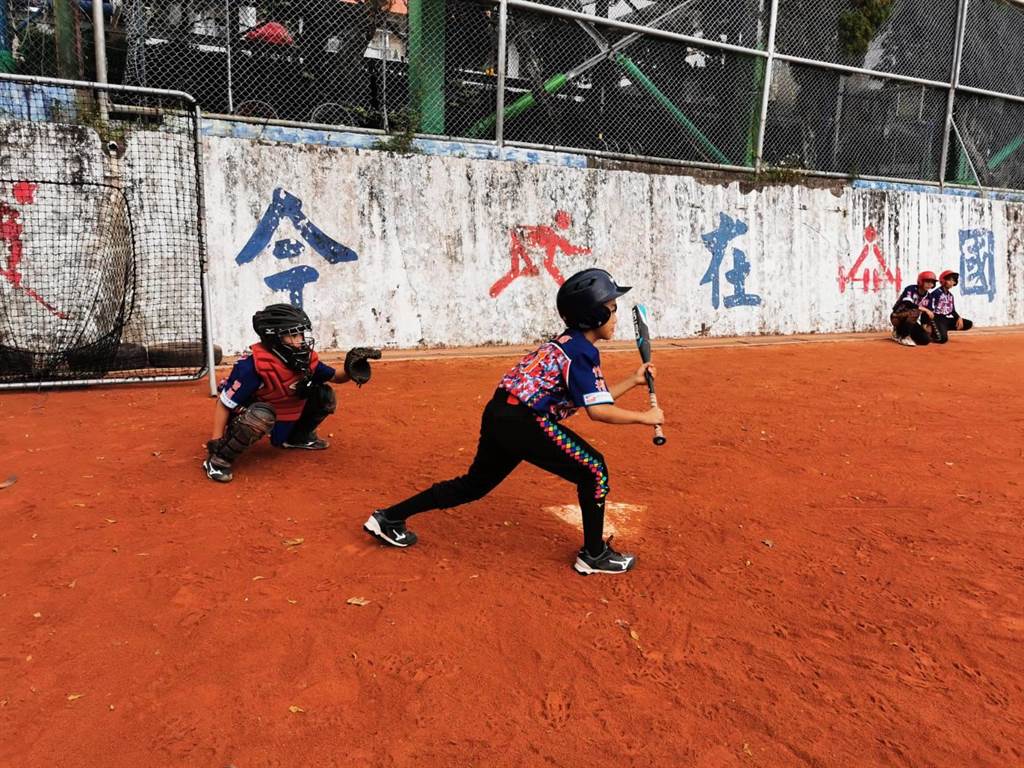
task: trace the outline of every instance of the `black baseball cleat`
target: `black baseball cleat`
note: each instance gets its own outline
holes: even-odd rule
[[[282,443],[281,447],[287,449],[297,449],[314,451],[327,449],[330,446],[328,442],[319,438],[314,433],[309,440],[293,442],[287,440]]]
[[[585,548],[580,550],[573,567],[580,575],[588,575],[597,573],[612,574],[624,573],[632,569],[636,563],[636,557],[632,554],[616,552],[611,546],[612,536],[609,536],[602,553],[597,556],[590,555]]]
[[[363,528],[378,540],[391,546],[404,548],[414,545],[417,541],[416,534],[408,530],[404,521],[393,522],[387,519],[382,511],[374,512],[364,524]]]
[[[203,468],[208,478],[217,482],[226,483],[232,481],[233,475],[230,466],[221,466],[213,462],[209,456],[203,463]]]

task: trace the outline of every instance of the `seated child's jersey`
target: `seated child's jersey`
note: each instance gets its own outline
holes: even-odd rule
[[[275,406],[279,423],[297,420],[306,401],[294,394],[294,387],[302,378],[267,353],[263,365],[273,365],[278,376],[290,393],[280,392],[261,376],[257,368],[256,355],[260,354],[259,345],[254,345],[250,354],[237,360],[230,374],[220,387],[220,402],[231,410],[248,405],[255,401],[268,402]],[[335,377],[335,369],[319,361],[313,353],[312,383],[324,383]]]
[[[895,310],[901,309],[901,305],[911,304],[929,309],[932,309],[932,295],[920,289],[918,285],[914,284],[904,288],[893,308]]]
[[[934,290],[928,297],[934,312],[939,315],[948,316],[953,316],[956,314],[954,297],[952,293],[944,290],[940,287]]]
[[[614,403],[614,399],[608,390],[600,366],[599,350],[584,336],[582,331],[568,330],[526,356],[507,372],[499,385],[529,408],[558,420],[568,417],[580,407]]]

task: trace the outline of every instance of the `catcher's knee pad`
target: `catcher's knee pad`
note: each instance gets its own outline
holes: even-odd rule
[[[273,407],[265,403],[256,403],[230,419],[223,436],[211,451],[211,456],[230,466],[238,456],[272,430],[276,421],[276,415]]]

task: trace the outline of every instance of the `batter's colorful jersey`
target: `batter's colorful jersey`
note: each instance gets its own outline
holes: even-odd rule
[[[612,404],[614,399],[608,390],[601,370],[599,351],[584,335],[582,331],[568,330],[526,356],[507,372],[499,386],[528,407],[557,421],[572,415],[578,408],[602,404]]]
[[[939,315],[950,317],[956,316],[954,295],[940,286],[929,295],[929,299],[934,312]]]
[[[247,355],[236,362],[229,376],[220,388],[220,402],[231,410],[241,406],[247,406],[256,399],[257,391],[265,384],[256,369],[254,359],[251,355]],[[312,379],[314,383],[324,383],[330,381],[335,375],[335,369],[320,362],[313,372]]]

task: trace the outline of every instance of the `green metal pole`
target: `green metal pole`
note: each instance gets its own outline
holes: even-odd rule
[[[531,92],[523,95],[503,110],[504,117],[506,121],[521,114],[537,104],[535,95]],[[472,138],[481,138],[493,130],[496,123],[496,116],[492,115],[479,121],[470,128],[468,135]],[[561,73],[554,76],[544,83],[542,87],[543,91],[550,94],[560,90],[569,80],[567,74]]]
[[[718,163],[729,165],[730,161],[671,101],[639,68],[633,61],[623,54],[618,54],[615,62],[634,80],[638,83],[667,111],[671,114],[698,143],[705,152]]]
[[[445,134],[444,70],[445,64],[445,0],[410,0],[408,8],[409,42],[408,58],[410,98],[420,132],[441,135]]]
[[[79,79],[79,58],[77,54],[76,9],[72,8],[71,0],[53,0],[53,8],[58,77],[66,79]]]
[[[760,130],[760,111],[758,102],[752,101],[745,153],[745,166],[753,167],[756,161],[758,137]],[[762,94],[762,88],[768,88],[769,84],[765,82],[766,67],[764,61],[758,56],[754,61],[754,73],[755,93]]]
[[[997,152],[992,157],[986,165],[989,170],[995,170],[1024,145],[1024,136],[1018,136]]]

